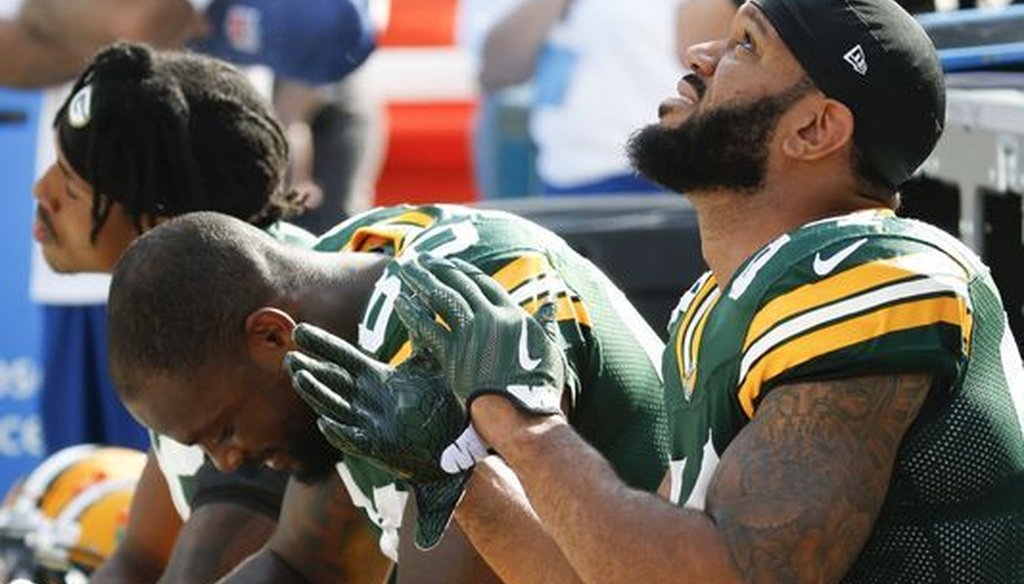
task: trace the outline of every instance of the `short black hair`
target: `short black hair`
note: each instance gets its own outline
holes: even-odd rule
[[[146,378],[138,375],[164,374],[186,377],[214,360],[235,358],[244,347],[245,320],[249,314],[260,306],[273,305],[291,294],[291,289],[305,283],[301,263],[287,260],[289,254],[298,252],[278,242],[258,228],[223,214],[206,212],[187,214],[162,224],[143,235],[130,245],[115,268],[108,301],[108,355],[114,380],[123,397],[133,397]]]
[[[192,211],[210,210],[228,214],[262,227],[302,209],[299,195],[284,188],[289,153],[284,131],[268,105],[241,71],[223,61],[187,52],[157,51],[141,43],[117,43],[100,51],[76,81],[70,95],[55,116],[54,125],[61,150],[71,166],[94,190],[92,239],[105,223],[112,201],[120,203],[140,231],[159,217],[169,217]]]
[[[900,206],[900,196],[898,190],[891,185],[876,169],[864,155],[860,147],[854,142],[851,146],[851,162],[853,177],[856,182],[858,194],[864,197],[884,204],[894,210]]]

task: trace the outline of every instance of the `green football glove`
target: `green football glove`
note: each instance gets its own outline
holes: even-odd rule
[[[311,325],[301,324],[294,330],[294,339],[302,352],[289,352],[283,362],[296,390],[318,415],[318,427],[333,446],[346,454],[368,458],[411,486],[420,512],[416,528],[416,545],[424,550],[436,545],[449,523],[470,475],[467,470],[451,475],[440,468],[441,453],[461,436],[467,423],[464,407],[448,387],[435,360],[417,353],[396,368],[376,361],[345,341]]]
[[[560,414],[563,388],[576,381],[567,363],[556,319],[556,306],[553,298],[546,301],[532,318],[492,279],[470,264],[459,260],[439,259],[421,255],[417,259],[404,263],[399,273],[404,285],[395,303],[396,312],[410,331],[410,337],[417,350],[427,350],[438,360],[453,391],[469,403],[482,394],[500,394],[525,412],[539,415]],[[435,321],[435,313],[443,319],[444,323]]]

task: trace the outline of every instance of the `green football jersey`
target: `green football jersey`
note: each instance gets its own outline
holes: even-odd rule
[[[755,414],[764,395],[780,385],[874,374],[929,373],[935,377],[929,399],[898,450],[887,497],[870,538],[843,582],[1023,582],[1024,574],[1024,372],[995,284],[978,258],[957,240],[924,223],[898,218],[888,211],[866,211],[808,224],[770,243],[746,261],[726,287],[720,286],[708,272],[687,291],[673,315],[663,368],[671,437],[671,500],[678,505],[703,509],[707,487],[722,453]]]
[[[447,205],[415,207],[404,206],[377,209],[351,219],[325,234],[314,248],[323,251],[378,252],[402,259],[424,253],[442,257],[457,257],[476,266],[499,282],[528,312],[534,312],[548,297],[556,300],[559,325],[566,342],[567,359],[579,382],[579,390],[573,397],[568,419],[580,434],[604,455],[627,483],[652,492],[663,478],[667,463],[667,433],[658,363],[664,345],[608,277],[553,233],[511,214]],[[378,359],[396,365],[412,354],[406,330],[393,308],[402,284],[398,278],[399,262],[388,262],[369,299],[359,329],[358,345]],[[367,462],[350,457],[339,471],[353,498],[382,531],[382,547],[391,555],[397,548],[397,529],[404,500],[392,477]]]

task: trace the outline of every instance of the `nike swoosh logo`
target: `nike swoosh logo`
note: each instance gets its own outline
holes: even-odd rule
[[[866,237],[855,242],[835,253],[826,259],[822,257],[820,252],[815,255],[813,262],[813,270],[819,276],[825,276],[832,272],[841,262],[847,258],[868,241]]]
[[[528,349],[528,339],[527,316],[523,315],[521,323],[521,330],[518,348],[518,357],[520,367],[526,371],[533,371],[540,363],[542,359],[534,359],[530,357]]]

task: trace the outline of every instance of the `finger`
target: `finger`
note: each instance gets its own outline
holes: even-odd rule
[[[317,419],[317,427],[331,445],[337,449],[347,454],[359,456],[371,456],[370,448],[371,444],[363,430],[357,426],[343,424],[326,417],[321,417]]]
[[[418,301],[412,300],[403,293],[395,301],[395,311],[408,330],[410,339],[415,349],[427,349],[439,359],[444,360],[446,346],[445,339],[448,332],[434,319],[434,315],[424,308]]]
[[[423,267],[430,271],[437,279],[448,286],[463,297],[474,311],[491,306],[492,302],[483,292],[475,279],[468,274],[461,268],[448,259],[426,256],[421,261]],[[463,261],[461,265],[469,267],[470,273],[478,275],[488,280],[487,276],[474,266]]]
[[[293,377],[300,371],[306,371],[310,373],[320,382],[335,393],[348,400],[356,393],[356,385],[355,378],[340,366],[333,363],[309,356],[297,351],[289,351],[285,356],[282,363],[287,373]]]
[[[318,380],[307,370],[299,370],[291,377],[293,387],[300,396],[318,415],[328,417],[345,423],[354,424],[360,423],[363,417],[354,408],[350,402],[340,396]]]
[[[500,306],[514,306],[516,303],[502,286],[495,280],[480,270],[475,266],[459,258],[450,258],[450,262],[465,273],[480,289],[482,293],[488,300],[492,304]]]
[[[306,323],[301,323],[293,330],[293,337],[297,345],[303,352],[313,356],[336,364],[347,370],[350,375],[358,376],[368,369],[373,369],[379,366],[377,362],[346,341],[316,326]]]
[[[465,484],[470,476],[467,472],[456,476],[427,483],[413,484],[413,492],[419,513],[416,524],[415,544],[419,549],[426,550],[432,548],[438,543],[451,521],[455,509],[464,494]]]
[[[423,267],[416,259],[403,264],[399,272],[402,282],[415,292],[423,304],[438,315],[454,330],[462,329],[472,319],[473,311],[466,299],[459,293],[440,281],[435,275]]]

